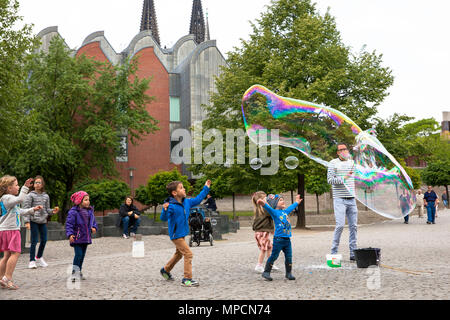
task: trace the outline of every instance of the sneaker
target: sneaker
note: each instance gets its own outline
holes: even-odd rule
[[[48,267],[48,265],[45,261],[43,257],[39,258],[36,257],[36,265],[42,267]]]
[[[404,224],[409,224],[409,222],[408,221],[404,221]]]
[[[74,271],[72,271],[71,280],[73,283],[77,281],[78,279],[78,282],[81,278],[81,272],[79,271],[72,270]]]
[[[263,273],[264,272],[264,268],[262,264],[257,264],[255,268],[255,271],[259,273]]]
[[[166,271],[165,272],[164,266],[160,271],[161,274],[165,280],[174,280],[174,279],[170,273]]]
[[[272,270],[276,270],[274,271],[280,270],[277,266],[273,265],[272,268]]]
[[[268,272],[263,272],[262,276],[265,280],[270,281],[274,280],[270,277],[270,273]]]
[[[431,222],[429,221],[425,222],[428,224],[431,224]]]
[[[189,287],[199,286],[199,284],[196,280],[183,278],[182,282],[182,286]]]
[[[81,271],[79,275],[81,280],[86,280],[88,279],[84,276],[82,272]]]
[[[125,234],[123,234],[123,238],[126,239],[130,238]]]
[[[30,261],[29,264],[28,268],[31,269],[35,269],[37,268],[36,261]]]
[[[130,237],[136,237],[136,234],[132,232],[130,233]]]

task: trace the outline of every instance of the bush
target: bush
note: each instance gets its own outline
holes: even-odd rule
[[[82,183],[76,185],[73,192],[76,192],[82,190],[88,193],[90,197],[90,201],[92,206],[94,207],[96,211],[103,211],[107,210],[118,209],[124,202],[126,197],[130,195],[130,188],[125,182],[117,180],[101,179],[103,180],[88,180]]]

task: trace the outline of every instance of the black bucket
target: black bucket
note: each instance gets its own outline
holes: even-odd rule
[[[378,266],[380,262],[381,258],[380,248],[364,248],[362,249],[358,249],[354,250],[355,257],[358,269],[359,268],[367,268],[372,265],[374,265]]]

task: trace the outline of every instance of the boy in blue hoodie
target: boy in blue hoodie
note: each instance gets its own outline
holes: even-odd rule
[[[278,257],[281,251],[283,251],[285,255],[286,278],[289,280],[295,280],[295,277],[291,274],[292,268],[292,248],[290,239],[291,235],[291,225],[288,216],[302,201],[301,196],[297,194],[296,201],[289,207],[287,209],[283,198],[278,195],[271,195],[264,199],[259,199],[257,202],[258,205],[262,205],[265,210],[270,214],[274,221],[275,231],[273,239],[273,247],[271,256],[268,258],[262,277],[266,280],[270,281],[274,280],[269,276],[274,263]]]
[[[167,190],[170,196],[169,200],[164,204],[160,219],[163,221],[168,221],[168,230],[170,238],[176,247],[176,251],[174,255],[164,267],[160,271],[161,275],[167,280],[174,280],[170,272],[179,260],[184,257],[184,277],[182,280],[182,286],[199,286],[198,282],[192,279],[192,264],[193,254],[186,242],[185,238],[190,232],[188,221],[190,212],[190,208],[200,204],[210,191],[211,181],[207,180],[203,189],[197,197],[190,199],[186,199],[186,191],[181,181],[176,181],[172,182],[167,185]]]

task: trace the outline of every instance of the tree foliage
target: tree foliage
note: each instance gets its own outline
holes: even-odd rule
[[[157,121],[149,115],[145,106],[153,100],[145,93],[149,86],[150,79],[141,80],[136,77],[137,59],[127,62],[120,66],[113,66],[106,62],[102,63],[84,56],[73,57],[61,38],[55,37],[51,41],[48,53],[42,52],[32,55],[26,67],[29,76],[27,81],[25,94],[21,102],[26,109],[22,114],[24,120],[23,139],[13,147],[8,164],[9,172],[13,172],[23,178],[37,174],[43,175],[48,182],[50,194],[65,194],[72,190],[74,184],[85,179],[92,174],[108,177],[114,177],[118,174],[115,168],[115,158],[120,148],[120,135],[126,132],[134,145],[144,136],[158,130]],[[53,190],[61,186],[65,190]]]

